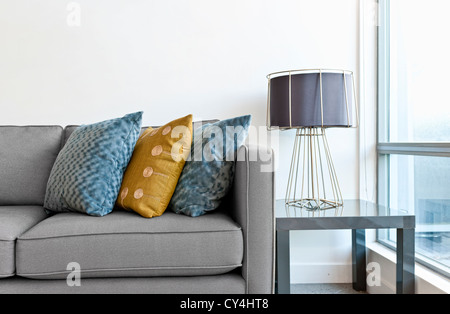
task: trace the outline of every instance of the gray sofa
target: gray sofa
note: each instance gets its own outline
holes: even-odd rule
[[[200,293],[261,294],[274,293],[274,172],[260,171],[264,163],[257,157],[261,147],[242,146],[238,151],[234,184],[229,196],[219,210],[197,218],[176,214],[168,210],[160,217],[146,219],[134,213],[116,209],[108,216],[96,217],[75,213],[61,213],[48,216],[43,207],[46,185],[53,164],[59,151],[75,127],[45,126],[0,126],[0,293]],[[70,285],[68,279],[73,277],[75,268],[67,267],[74,262],[80,267],[79,285]]]

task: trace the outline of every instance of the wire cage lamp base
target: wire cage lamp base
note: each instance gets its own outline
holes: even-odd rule
[[[343,199],[326,136],[325,128],[317,127],[297,128],[292,156],[289,176],[285,200],[286,205],[305,209],[311,211],[335,209],[343,206]]]

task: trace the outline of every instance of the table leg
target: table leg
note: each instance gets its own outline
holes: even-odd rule
[[[289,231],[277,231],[276,236],[277,243],[276,250],[276,258],[277,256],[276,265],[276,279],[277,277],[276,285],[278,294],[290,294],[290,246]]]
[[[396,289],[397,294],[415,294],[415,229],[397,229],[397,258],[396,281]]]
[[[357,291],[366,291],[367,287],[366,286],[366,248],[365,233],[365,229],[359,229],[355,230],[352,230],[352,269],[353,285],[353,289]]]

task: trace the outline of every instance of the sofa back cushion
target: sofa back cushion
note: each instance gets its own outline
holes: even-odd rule
[[[63,131],[62,127],[58,126],[0,126],[0,205],[43,205],[44,201],[47,182],[53,165],[59,152],[61,144]]]

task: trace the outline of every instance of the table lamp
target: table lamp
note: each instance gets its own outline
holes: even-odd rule
[[[268,82],[267,130],[277,129],[282,130],[296,129],[296,132],[285,199],[286,205],[304,208],[308,210],[325,210],[343,206],[343,199],[328,143],[325,130],[329,128],[356,128],[359,123],[358,110],[353,72],[344,70],[332,70],[319,69],[315,70],[296,70],[272,73],[267,76]]]

